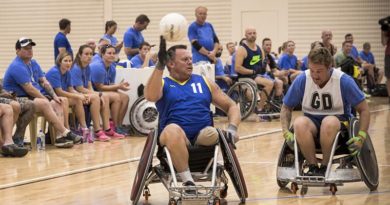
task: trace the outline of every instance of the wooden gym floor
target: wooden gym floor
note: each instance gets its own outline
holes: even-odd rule
[[[116,140],[109,142],[100,142],[78,145],[69,150],[46,146],[46,151],[32,151],[26,157],[18,159],[0,157],[0,204],[53,204],[57,205],[66,204],[90,204],[97,205],[130,204],[130,193],[140,154],[145,141],[145,137],[131,137],[124,140]],[[238,143],[236,152],[240,161],[249,192],[249,197],[246,204],[313,204],[317,205],[340,204],[390,204],[390,105],[387,98],[371,98],[369,103],[371,112],[371,123],[369,131],[373,142],[378,160],[380,175],[380,183],[377,191],[370,193],[368,189],[363,182],[350,183],[339,187],[336,196],[332,196],[328,187],[319,187],[309,188],[307,195],[303,197],[298,194],[292,194],[289,188],[279,189],[276,183],[275,173],[277,160],[283,139],[280,130],[280,120],[269,122],[257,122],[255,117],[242,123],[239,130],[242,140]],[[149,186],[151,193],[149,204],[167,204],[169,195],[161,183]],[[227,204],[238,204],[238,199],[231,183],[227,199]],[[215,118],[216,126],[224,128],[226,122],[226,118]],[[299,111],[293,115],[300,115]]]

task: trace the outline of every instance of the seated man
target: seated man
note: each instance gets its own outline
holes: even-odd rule
[[[256,43],[256,39],[257,35],[256,33],[256,29],[252,28],[246,28],[245,33],[246,41],[239,47],[236,54],[235,65],[235,69],[238,74],[238,78],[247,78],[252,79],[255,83],[264,87],[263,92],[260,93],[260,102],[258,105],[256,112],[259,114],[264,112],[263,110],[267,97],[265,93],[269,95],[274,87],[274,79],[270,78],[272,77],[266,73],[266,67],[265,54],[262,50]],[[276,96],[280,96],[282,93],[283,86],[276,86]]]
[[[363,45],[363,50],[359,52],[359,56],[362,61],[362,67],[366,70],[375,72],[367,76],[368,77],[370,76],[371,78],[367,78],[367,85],[370,90],[374,88],[376,84],[380,84],[382,80],[384,74],[383,69],[380,69],[376,67],[375,63],[375,59],[373,53],[369,50],[371,50],[371,46],[369,42],[365,42]],[[371,83],[371,88],[370,86]]]
[[[179,174],[184,186],[193,186],[195,185],[189,169],[188,160],[189,156],[187,146],[199,145],[208,146],[218,143],[218,134],[215,128],[212,127],[212,120],[210,116],[210,103],[212,103],[227,113],[229,122],[227,130],[230,134],[233,143],[238,141],[237,128],[240,122],[240,113],[238,108],[234,102],[226,95],[221,91],[215,83],[199,75],[192,74],[193,67],[190,53],[185,45],[177,45],[173,46],[166,51],[166,45],[164,37],[160,37],[160,48],[158,56],[159,61],[148,81],[145,88],[145,97],[148,101],[155,102],[159,113],[159,126],[158,131],[160,134],[159,141],[160,145],[166,146],[170,152],[173,164]],[[169,77],[162,78],[165,66],[167,66],[169,73]]]
[[[131,68],[142,68],[155,66],[151,58],[152,57],[152,53],[150,52],[151,48],[151,45],[147,42],[143,42],[140,46],[139,54],[138,54],[131,59]]]
[[[0,104],[0,144],[1,148],[0,153],[4,156],[18,157],[22,157],[26,155],[28,153],[28,149],[24,147],[20,147],[14,144],[12,140],[12,131],[14,123],[13,116],[13,110],[11,106],[11,105],[4,104]]]
[[[43,114],[47,121],[51,122],[58,133],[54,144],[58,147],[67,148],[72,147],[74,143],[81,143],[82,137],[74,134],[64,126],[64,120],[68,118],[68,102],[66,98],[59,98],[55,93],[49,82],[45,78],[42,70],[36,60],[32,59],[33,55],[32,47],[36,45],[31,39],[21,37],[16,43],[15,47],[17,56],[8,67],[4,76],[4,90],[15,92],[17,97],[26,97],[31,99],[34,104],[35,112]]]
[[[292,109],[301,103],[304,115],[296,118],[292,126],[294,130],[297,142],[301,151],[309,165],[308,175],[324,176],[330,158],[330,154],[335,137],[341,127],[340,121],[345,121],[352,117],[351,112],[351,106],[356,109],[360,117],[359,134],[348,141],[350,151],[352,155],[358,154],[362,146],[367,135],[367,130],[369,126],[370,115],[368,105],[363,94],[352,78],[339,70],[331,67],[333,60],[329,50],[325,48],[318,48],[310,51],[308,58],[309,65],[309,69],[297,77],[284,98],[281,113],[281,120],[283,135],[289,145],[294,141],[294,136],[289,130],[292,114]],[[320,144],[323,156],[320,167],[317,162],[316,155],[315,147],[316,142]]]
[[[229,77],[227,73],[225,73],[224,67],[221,58],[223,48],[221,44],[220,45],[219,43],[218,48],[216,55],[215,72],[215,80],[217,84],[222,90],[222,91],[226,93],[232,84],[233,83],[231,78]]]

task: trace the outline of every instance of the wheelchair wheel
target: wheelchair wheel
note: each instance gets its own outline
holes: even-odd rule
[[[241,115],[241,120],[245,120],[253,111],[257,103],[257,92],[256,94],[257,89],[250,83],[249,82],[241,81],[242,82],[237,82],[228,90],[227,95],[234,101],[238,104],[239,104]]]
[[[363,180],[368,188],[372,191],[376,190],[379,184],[379,172],[377,160],[374,148],[371,140],[369,135],[367,135],[367,137],[364,143],[360,153],[356,158],[357,164],[358,167]],[[353,118],[350,123],[350,136],[354,136],[358,134],[359,128],[359,122],[357,118]]]
[[[294,156],[294,152],[290,149],[286,143],[287,142],[284,142],[281,150],[279,156],[277,167],[290,167],[294,166],[295,159]],[[281,188],[285,188],[289,182],[287,181],[285,181],[279,180],[279,176],[276,176],[278,186]],[[278,173],[277,171],[276,173]]]
[[[138,166],[136,174],[134,178],[131,194],[130,200],[134,203],[132,204],[137,204],[139,200],[141,194],[144,193],[145,186],[145,182],[147,178],[147,177],[151,171],[152,165],[152,161],[154,152],[157,142],[157,131],[152,131],[147,138]],[[148,190],[148,195],[150,194]]]
[[[146,100],[145,97],[142,96],[136,100],[132,106],[129,113],[129,120],[132,127],[136,132],[142,135],[147,136],[150,131],[151,131],[157,126],[158,122],[158,113],[155,104]]]
[[[236,192],[239,197],[241,201],[241,203],[245,203],[246,198],[248,197],[248,194],[246,185],[239,162],[234,151],[232,144],[228,143],[224,136],[223,132],[219,129],[217,129],[220,137],[220,142],[221,150],[224,161],[224,166],[230,177],[236,191]]]

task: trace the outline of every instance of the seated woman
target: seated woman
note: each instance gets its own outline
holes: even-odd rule
[[[119,138],[124,138],[124,135],[116,133],[113,129],[111,129],[109,124],[110,110],[109,98],[108,95],[101,92],[95,92],[92,87],[91,78],[91,73],[89,65],[91,61],[92,55],[92,48],[87,45],[81,45],[77,53],[72,69],[70,70],[72,79],[72,83],[75,89],[79,92],[84,94],[88,96],[92,99],[95,98],[100,99],[101,102],[98,107],[90,107],[92,118],[94,124],[95,134],[99,140],[104,141],[107,139],[112,138],[118,139]],[[104,132],[101,130],[100,123],[100,116],[102,118]],[[100,115],[99,114],[100,110]]]
[[[119,134],[129,135],[129,130],[122,126],[123,120],[126,114],[128,107],[129,100],[129,96],[121,91],[129,91],[129,83],[123,80],[119,83],[115,84],[116,71],[115,66],[115,55],[116,49],[111,45],[106,45],[101,48],[101,55],[102,59],[94,62],[90,64],[91,79],[94,89],[103,93],[109,97],[107,102],[110,106],[111,110],[111,116],[113,120],[115,129]]]
[[[81,126],[83,136],[85,139],[89,131],[86,125],[85,114],[83,104],[90,105],[90,107],[94,124],[94,129],[97,131],[96,136],[97,140],[106,141],[110,139],[105,133],[101,131],[100,124],[99,114],[100,106],[100,101],[98,96],[93,95],[89,95],[77,92],[73,87],[70,69],[73,63],[72,56],[66,52],[59,55],[56,60],[56,66],[50,69],[46,76],[49,81],[54,89],[57,95],[68,98],[69,104],[70,105],[75,107],[76,116]],[[125,136],[121,136],[122,139]]]

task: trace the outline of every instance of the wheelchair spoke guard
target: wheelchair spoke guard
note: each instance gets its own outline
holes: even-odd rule
[[[129,113],[129,120],[132,127],[139,134],[147,136],[149,132],[155,128],[157,126],[158,122],[158,112],[154,103],[146,100],[145,97],[142,96],[136,100],[132,106]]]
[[[371,140],[369,135],[367,135],[367,137],[364,143],[360,153],[356,158],[357,164],[358,167],[363,180],[369,189],[372,191],[376,190],[378,186],[379,182],[379,172],[377,160],[374,148]],[[352,136],[351,134],[356,135],[358,134],[359,128],[359,122],[357,118],[353,118],[350,123],[350,131],[349,129],[350,136]]]
[[[224,134],[220,129],[217,129],[220,137],[220,142],[221,150],[224,161],[224,166],[229,175],[237,193],[237,194],[241,200],[241,202],[245,202],[245,201],[248,196],[248,194],[246,185],[245,180],[243,176],[239,162],[234,151],[234,149],[232,145],[225,139]]]
[[[143,193],[145,182],[151,170],[154,151],[157,143],[157,131],[152,131],[148,136],[140,159],[139,162],[136,174],[134,178],[131,194],[130,200],[134,203],[132,204],[137,204],[139,200],[141,193]]]

